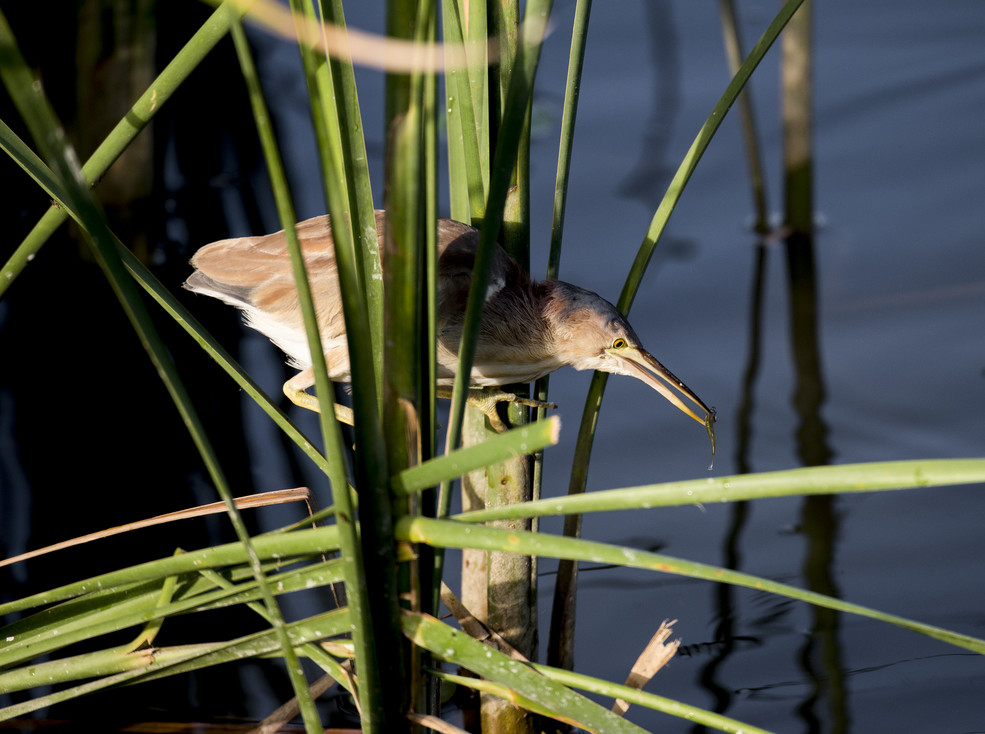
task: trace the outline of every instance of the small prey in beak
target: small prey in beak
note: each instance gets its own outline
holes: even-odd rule
[[[642,347],[631,346],[625,338],[617,338],[605,352],[610,357],[620,366],[620,370],[608,369],[606,371],[616,372],[639,379],[654,389],[673,405],[705,427],[711,443],[713,461],[716,445],[714,430],[715,409],[708,406],[678,378]],[[679,397],[668,386],[686,398],[704,413],[704,418],[700,417]]]

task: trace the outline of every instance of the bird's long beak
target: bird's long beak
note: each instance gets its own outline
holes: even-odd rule
[[[636,377],[650,386],[683,412],[707,427],[714,421],[714,412],[705,405],[703,401],[680,380],[649,353],[641,348],[627,346],[620,348],[613,347],[606,350],[607,354],[615,359],[632,376]],[[668,385],[690,401],[706,414],[702,419],[684,402],[675,393],[668,389]]]

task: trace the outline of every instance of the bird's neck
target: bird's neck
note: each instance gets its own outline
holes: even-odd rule
[[[553,346],[553,334],[550,323],[545,319],[544,312],[549,306],[554,286],[554,281],[537,282],[522,278],[514,281],[508,293],[496,293],[485,302],[471,383],[478,385],[495,385],[529,382],[555,370],[563,364],[557,360]]]

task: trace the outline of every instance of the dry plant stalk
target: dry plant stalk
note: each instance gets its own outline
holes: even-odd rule
[[[293,697],[261,721],[255,729],[251,730],[250,734],[277,734],[282,728],[299,714],[300,708],[297,698]],[[313,699],[316,699],[333,686],[336,681],[331,676],[326,674],[315,681],[308,687]]]
[[[446,584],[442,581],[441,590],[441,601],[456,619],[459,623],[463,631],[475,639],[490,645],[502,653],[517,661],[530,662],[527,658],[508,643],[504,638],[473,615],[461,602]]]
[[[409,720],[416,724],[426,727],[441,734],[469,734],[467,731],[451,724],[435,716],[415,713],[409,713],[407,716]]]
[[[225,512],[227,508],[225,502],[220,501],[168,513],[84,535],[5,559],[0,560],[0,567],[10,565],[49,553],[120,534],[171,522]],[[239,510],[305,500],[311,515],[314,510],[312,494],[306,486],[292,489],[275,490],[234,498],[233,502]]]
[[[669,622],[664,620],[633,666],[629,675],[625,682],[626,686],[641,690],[652,678],[675,654],[680,644],[680,638],[664,644],[672,633],[672,625],[676,623],[676,619]],[[612,707],[612,711],[619,716],[624,716],[629,707],[629,703],[621,699],[617,699]]]

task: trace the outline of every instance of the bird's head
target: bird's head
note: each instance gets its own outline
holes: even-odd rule
[[[557,357],[565,363],[579,370],[590,369],[634,377],[649,385],[679,409],[709,429],[714,419],[714,410],[708,408],[700,398],[644,348],[632,327],[613,305],[593,292],[563,282],[555,282],[546,316],[552,327]],[[691,402],[705,414],[702,418],[671,389]]]

